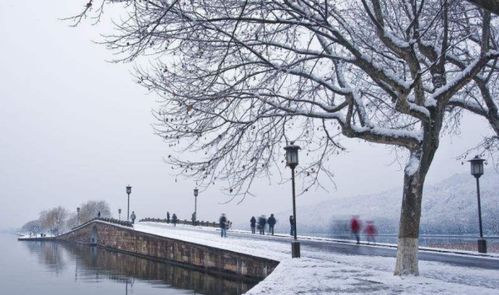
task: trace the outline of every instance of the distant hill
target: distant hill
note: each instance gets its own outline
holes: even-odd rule
[[[397,233],[401,203],[402,189],[398,188],[378,193],[348,197],[335,197],[315,205],[298,208],[298,220],[299,232],[331,232],[336,223],[334,230],[338,230],[338,225],[346,224],[352,215],[359,215],[362,220],[373,220],[381,233]],[[474,179],[470,174],[456,174],[436,184],[426,185],[424,189],[421,228],[421,233],[431,233],[435,234],[444,233],[449,234],[478,233],[478,220],[476,192],[476,184]],[[499,175],[493,171],[480,177],[483,228],[486,234],[499,234]],[[286,218],[292,212],[286,211],[276,214],[280,221],[277,226],[277,230],[284,231],[289,231],[289,223]]]

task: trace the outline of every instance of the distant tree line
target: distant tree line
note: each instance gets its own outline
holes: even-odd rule
[[[96,217],[100,211],[100,217],[111,217],[110,205],[104,201],[87,201],[79,206],[80,210],[79,216],[76,210],[68,210],[60,206],[41,211],[38,219],[32,220],[26,223],[22,226],[21,231],[26,232],[30,232],[36,234],[49,232],[55,234],[65,231],[82,223],[84,223]]]

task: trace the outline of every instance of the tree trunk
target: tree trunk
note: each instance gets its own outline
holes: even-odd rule
[[[404,186],[400,222],[396,265],[394,275],[418,275],[418,259],[417,255],[418,251],[418,246],[419,230],[421,211],[422,193],[424,178],[419,171],[411,175],[408,175],[407,170],[404,177]]]
[[[499,14],[499,1],[497,0],[468,0],[468,1],[473,3],[480,7],[490,11],[491,12],[497,15]]]
[[[442,116],[443,110],[439,112],[433,112],[432,121],[428,124],[424,124],[424,138],[419,147],[410,151],[410,158],[406,166],[404,173],[404,179],[403,196],[401,210],[398,241],[396,267],[394,273],[396,275],[418,275],[418,245],[422,198],[424,181],[439,145],[439,136],[442,124]]]

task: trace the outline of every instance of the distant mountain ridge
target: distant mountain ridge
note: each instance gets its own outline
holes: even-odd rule
[[[421,227],[421,233],[444,234],[478,233],[478,211],[476,193],[476,181],[470,174],[464,173],[453,175],[446,179],[437,183],[425,186],[423,196]],[[336,221],[341,220],[346,221],[350,219],[352,215],[358,215],[363,220],[374,220],[381,233],[394,233],[398,232],[398,226],[402,196],[402,188],[397,188],[378,193],[360,195],[349,197],[335,197],[317,204],[298,208],[298,225],[301,232],[331,232]],[[489,172],[480,178],[482,217],[484,233],[491,235],[499,235],[499,175],[495,172]],[[285,231],[289,230],[289,224],[287,220],[282,221],[283,217],[291,215],[289,210],[275,214],[282,220],[277,226],[277,230]]]

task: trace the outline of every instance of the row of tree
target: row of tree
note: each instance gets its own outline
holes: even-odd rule
[[[28,222],[22,226],[21,230],[24,232],[28,232],[36,234],[49,232],[55,234],[57,234],[73,227],[97,217],[99,211],[101,217],[110,217],[111,215],[110,208],[107,202],[103,201],[88,201],[80,205],[80,210],[79,214],[75,211],[66,209],[60,206],[41,211],[39,215],[39,218]]]

